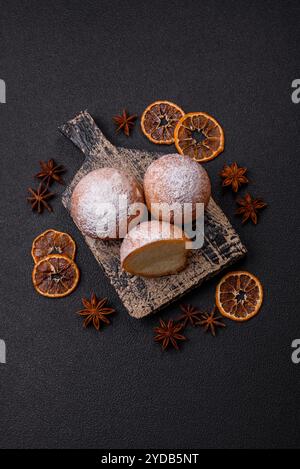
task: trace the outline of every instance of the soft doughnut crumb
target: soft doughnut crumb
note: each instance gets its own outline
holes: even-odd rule
[[[148,222],[144,222],[130,231],[123,240],[120,253],[122,268],[130,274],[148,277],[160,277],[166,275],[171,275],[177,273],[185,268],[187,261],[187,251],[185,245],[187,238],[184,232],[178,226],[172,225],[163,221],[153,220]]]

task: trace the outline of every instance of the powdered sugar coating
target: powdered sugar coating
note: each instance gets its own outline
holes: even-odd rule
[[[184,232],[179,226],[173,225],[163,221],[151,220],[142,223],[135,227],[127,234],[122,243],[120,253],[121,263],[123,263],[127,256],[136,250],[150,244],[158,241],[176,239],[183,240],[187,240]]]
[[[119,228],[121,223],[126,225],[135,218],[138,214],[130,215],[127,207],[134,203],[144,203],[143,191],[133,177],[115,168],[102,168],[90,172],[84,177],[80,181],[74,189],[71,199],[71,215],[81,231],[85,234],[94,238],[109,239],[117,239],[119,236]],[[119,204],[119,196],[127,198],[127,205]]]
[[[196,218],[196,203],[203,203],[206,208],[211,195],[211,186],[209,177],[205,169],[198,163],[192,160],[188,157],[177,154],[168,154],[151,163],[144,176],[144,189],[145,197],[148,208],[155,217],[164,219],[169,221],[158,213],[157,209],[151,208],[151,204],[160,203],[170,204],[179,203],[183,209],[184,203],[191,203],[193,208],[192,213],[192,219]],[[172,223],[174,218],[171,218]],[[191,220],[184,220],[188,222]]]

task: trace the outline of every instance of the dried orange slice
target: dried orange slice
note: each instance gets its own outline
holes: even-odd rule
[[[50,255],[40,260],[34,267],[32,275],[33,284],[37,292],[42,295],[48,297],[57,298],[67,296],[76,288],[79,280],[79,269],[73,260],[64,255],[54,254],[55,255]]]
[[[148,106],[143,113],[141,119],[141,127],[143,132],[149,140],[156,144],[170,144],[174,143],[174,130],[180,118],[184,115],[184,111],[174,103],[167,101],[156,101]]]
[[[53,254],[62,254],[74,260],[75,256],[76,249],[76,245],[74,241],[71,236],[66,233],[61,232],[51,229],[50,229],[37,236],[34,240],[32,244],[32,248],[31,253],[35,263],[47,256]]]
[[[259,280],[251,273],[244,271],[237,271],[235,272],[231,272],[224,276],[217,286],[216,289],[216,304],[222,315],[235,321],[247,321],[258,313],[263,301],[263,289]]]
[[[186,155],[201,163],[211,160],[224,150],[224,133],[222,128],[218,122],[211,116],[202,112],[195,112],[184,115],[177,124],[174,133],[175,143],[178,153]]]

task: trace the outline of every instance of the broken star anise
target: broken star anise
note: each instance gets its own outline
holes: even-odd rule
[[[176,341],[180,341],[187,340],[185,336],[179,333],[183,329],[183,325],[178,323],[174,323],[174,321],[170,319],[167,323],[160,319],[160,326],[154,328],[154,332],[157,334],[153,339],[158,342],[162,342],[162,347],[165,351],[171,343],[175,349],[179,351],[179,347]]]
[[[128,137],[130,134],[131,129],[134,127],[134,123],[137,117],[137,115],[128,115],[125,109],[124,109],[121,115],[113,116],[113,120],[118,127],[117,126],[116,132],[118,132],[123,129],[124,134]]]
[[[236,192],[238,191],[240,186],[249,182],[245,174],[247,172],[247,168],[243,167],[238,167],[237,163],[235,162],[230,165],[224,165],[223,169],[220,173],[220,175],[223,179],[223,181],[222,185],[225,186],[231,186],[233,191]]]
[[[201,317],[200,321],[195,324],[202,326],[200,327],[204,327],[205,331],[210,331],[215,338],[216,334],[216,328],[219,327],[226,327],[224,323],[220,321],[222,318],[221,316],[217,316],[215,315],[216,311],[216,306],[214,306],[211,312],[202,314]]]
[[[199,321],[199,317],[200,311],[195,308],[194,306],[190,305],[180,305],[180,308],[182,312],[182,314],[178,319],[185,328],[189,322],[193,327],[195,325],[196,321]]]
[[[37,213],[42,213],[45,207],[49,212],[53,212],[52,208],[47,201],[49,199],[54,196],[54,194],[48,191],[48,186],[44,186],[42,182],[36,191],[31,188],[27,188],[31,196],[26,198],[31,205],[33,210],[37,210],[39,212]]]
[[[66,171],[63,165],[56,165],[55,161],[52,159],[48,160],[50,161],[40,161],[39,163],[41,168],[41,172],[37,173],[35,177],[42,179],[43,182],[49,185],[50,184],[55,181],[63,185],[65,184],[63,180],[60,175],[60,174],[65,172]]]
[[[82,298],[82,303],[85,308],[76,313],[85,318],[83,322],[83,326],[87,327],[91,322],[98,331],[102,322],[106,324],[110,324],[110,320],[106,317],[116,311],[112,308],[105,307],[108,298],[98,299],[95,294],[96,293],[92,293],[90,301],[86,298]]]
[[[257,214],[258,210],[265,208],[267,205],[262,199],[258,198],[255,199],[251,197],[252,196],[248,193],[242,198],[238,198],[236,201],[237,203],[240,207],[236,210],[236,214],[238,215],[242,215],[243,216],[242,223],[244,223],[251,219],[251,221],[255,224],[257,224],[258,218],[257,219]]]

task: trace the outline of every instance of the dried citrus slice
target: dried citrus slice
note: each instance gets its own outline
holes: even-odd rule
[[[32,244],[32,248],[31,253],[35,263],[47,256],[53,254],[62,254],[74,260],[75,257],[76,247],[75,243],[71,236],[66,233],[61,232],[51,229],[50,229],[37,236],[34,240]]]
[[[222,315],[235,321],[247,321],[258,313],[263,300],[263,289],[259,280],[251,273],[243,271],[237,271],[235,272],[231,272],[224,276],[217,286],[216,291],[216,304]]]
[[[174,143],[174,130],[180,118],[184,115],[184,111],[174,103],[167,101],[156,101],[148,106],[143,113],[141,119],[141,127],[143,132],[149,140],[156,144],[170,144]]]
[[[211,160],[224,150],[224,133],[222,128],[218,122],[211,116],[202,112],[195,112],[184,115],[178,122],[174,132],[175,144],[178,151],[181,154],[187,155],[196,161],[201,163]]]
[[[64,255],[54,254],[55,255],[50,255],[40,260],[34,267],[32,275],[33,284],[37,292],[44,296],[56,298],[69,295],[77,286],[79,279],[79,269],[73,260]]]

